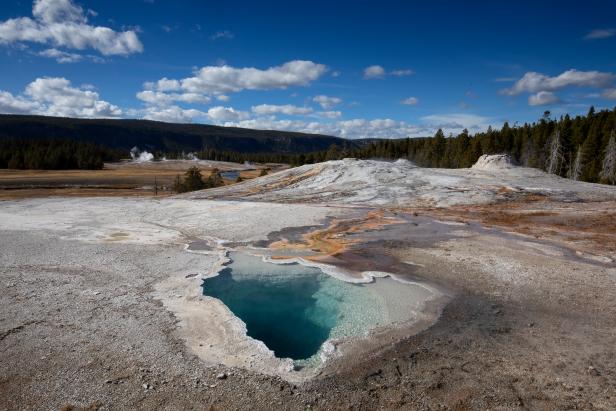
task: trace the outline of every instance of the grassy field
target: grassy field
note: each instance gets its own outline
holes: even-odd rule
[[[265,165],[249,166],[234,163],[207,161],[189,161],[179,160],[174,161],[138,163],[132,162],[109,163],[101,170],[10,170],[4,169],[0,170],[0,200],[54,196],[165,196],[173,194],[172,189],[176,176],[180,176],[190,167],[196,165],[201,169],[204,178],[208,177],[215,167],[222,172],[229,171],[238,171],[243,180],[259,176],[262,168],[277,169],[282,165]],[[224,179],[226,184],[233,184],[235,179]]]

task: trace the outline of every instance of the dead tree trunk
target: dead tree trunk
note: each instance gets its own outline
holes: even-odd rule
[[[559,174],[562,163],[564,159],[562,152],[562,147],[560,139],[560,132],[556,131],[553,136],[550,143],[549,149],[549,153],[546,165],[546,169],[547,173],[552,174]]]
[[[602,168],[600,175],[602,179],[606,180],[609,184],[614,184],[616,180],[616,139],[613,129],[607,146],[605,152]]]
[[[583,154],[581,146],[579,146],[577,150],[576,156],[574,161],[571,167],[569,175],[569,178],[575,181],[579,181],[581,177],[582,173],[582,160]]]

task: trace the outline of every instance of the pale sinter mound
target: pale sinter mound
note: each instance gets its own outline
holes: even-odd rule
[[[487,155],[482,155],[472,167],[472,169],[483,170],[494,170],[507,169],[512,168],[517,166],[510,156],[506,154]]]

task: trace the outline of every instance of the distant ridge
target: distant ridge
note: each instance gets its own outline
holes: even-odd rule
[[[123,119],[85,119],[24,115],[0,115],[0,138],[32,139],[59,138],[92,142],[109,147],[128,150],[136,145],[142,149],[181,152],[199,151],[205,149],[213,149],[224,151],[259,153],[305,153],[326,150],[333,144],[339,146],[356,147],[367,141],[354,141],[326,135],[270,130],[260,130],[199,124],[185,124],[167,123],[147,120]]]

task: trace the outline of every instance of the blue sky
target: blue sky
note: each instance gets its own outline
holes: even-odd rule
[[[145,118],[164,121],[204,123],[325,133],[349,138],[422,136],[432,134],[439,127],[454,135],[466,127],[473,133],[491,126],[536,120],[548,109],[555,115],[585,113],[591,104],[598,108],[614,108],[616,97],[616,1],[492,2],[402,1],[377,3],[316,1],[299,5],[294,2],[223,2],[147,0],[106,1],[100,0],[4,0],[0,6],[0,113],[28,113],[77,117]]]

